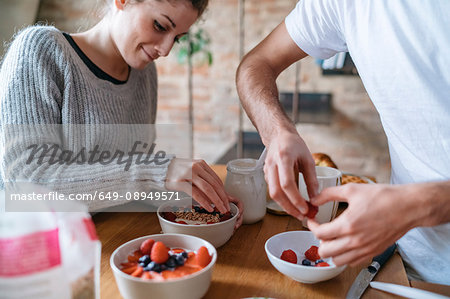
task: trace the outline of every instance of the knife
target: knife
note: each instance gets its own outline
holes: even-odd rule
[[[371,265],[366,268],[362,269],[356,278],[346,296],[346,299],[358,299],[361,297],[371,281],[375,276],[379,270],[385,263],[394,253],[396,248],[396,244],[394,243],[381,254],[373,258]]]
[[[449,299],[450,297],[419,289],[389,283],[377,282],[370,282],[370,286],[373,288],[401,296],[413,299]]]

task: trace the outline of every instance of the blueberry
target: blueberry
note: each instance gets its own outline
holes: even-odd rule
[[[307,266],[311,266],[311,262],[309,260],[305,259],[302,260],[302,265]]]
[[[146,255],[142,256],[140,259],[139,257],[139,261],[140,265],[141,263],[145,265],[143,266],[147,266],[150,262],[151,260],[149,255]]]
[[[147,265],[148,266],[143,269],[146,271],[162,272],[161,271],[161,265],[152,261],[153,262],[151,262]]]
[[[144,268],[148,265],[142,262],[138,264],[140,265],[140,266]]]
[[[195,213],[196,211],[198,213],[200,211],[200,207],[198,206],[194,206]]]
[[[188,255],[186,251],[184,251],[180,254],[185,258],[188,258]]]
[[[161,272],[168,269],[168,267],[164,264],[160,264],[159,263],[160,267],[159,271],[156,272]]]
[[[185,261],[185,257],[181,254],[179,255],[177,255],[175,259],[177,265],[181,266],[184,265]]]
[[[321,259],[320,259],[316,261],[316,264],[323,262],[325,262]]]
[[[170,257],[165,264],[168,268],[175,268],[177,264],[176,257],[178,256],[173,255],[171,256]]]

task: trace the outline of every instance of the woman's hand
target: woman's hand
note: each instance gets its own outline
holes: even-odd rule
[[[237,230],[242,224],[243,218],[244,206],[242,202],[238,199],[234,197],[230,196],[229,197],[229,202],[231,202],[237,205],[239,211],[239,215],[236,222],[235,227],[234,229]]]
[[[320,194],[311,200],[313,204],[318,206],[330,201],[348,202],[348,208],[337,218],[331,222],[320,225],[313,220],[308,220],[308,227],[321,242],[319,249],[320,256],[324,258],[332,257],[335,264],[339,266],[344,264],[357,265],[363,263],[382,252],[396,241],[412,228],[418,225],[418,220],[426,216],[427,207],[417,201],[417,195],[409,185],[356,184],[348,184],[346,185],[324,189]]]
[[[225,191],[224,186],[221,180],[213,170],[208,165],[204,160],[195,160],[174,158],[170,163],[166,179],[166,188],[170,190],[176,190],[184,192],[191,196],[204,208],[211,213],[213,210],[212,203],[221,213],[225,213],[230,210],[229,202],[231,201]]]

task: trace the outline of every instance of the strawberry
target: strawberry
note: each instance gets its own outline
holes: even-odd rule
[[[316,263],[315,267],[326,267],[331,266],[326,262],[321,262],[317,264]]]
[[[139,277],[143,274],[144,270],[143,272],[143,267],[139,266],[138,266],[136,270],[132,273],[131,272],[131,276],[138,277]]]
[[[157,242],[153,245],[150,256],[152,261],[156,262],[154,263],[162,264],[166,262],[169,258],[169,249],[161,242]]]
[[[147,239],[141,244],[140,249],[140,250],[143,255],[150,255],[151,251],[152,248],[155,242],[153,239]]]
[[[318,247],[316,246],[312,246],[304,253],[306,258],[311,261],[315,261],[321,259],[320,255],[318,253]]]
[[[209,264],[211,260],[211,256],[209,254],[208,249],[204,246],[203,246],[199,248],[196,255],[196,261],[199,266],[203,268],[204,267],[205,267]]]
[[[228,220],[232,218],[232,216],[230,212],[228,212],[224,214],[220,217],[219,221],[222,222]]]
[[[132,275],[131,274],[137,270],[138,266],[137,264],[135,265],[130,267],[124,268],[122,270],[124,273],[128,274]]]
[[[309,202],[307,202],[308,206],[308,213],[306,215],[307,218],[314,219],[318,211],[318,207],[314,205]]]
[[[296,264],[297,262],[297,257],[294,251],[290,249],[283,251],[283,252],[280,258],[285,261],[288,262]]]
[[[169,221],[174,222],[175,222],[176,218],[176,215],[174,213],[170,212],[163,212],[162,214],[163,218]]]
[[[176,221],[176,223],[181,224],[186,224],[184,225],[188,224],[184,221],[179,220],[181,221]]]

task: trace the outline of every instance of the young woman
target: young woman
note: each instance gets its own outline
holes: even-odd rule
[[[34,26],[23,30],[15,37],[2,63],[0,75],[0,97],[2,148],[0,155],[2,163],[0,184],[4,185],[19,178],[36,183],[58,181],[54,188],[77,192],[81,189],[93,192],[118,188],[129,191],[145,190],[149,186],[165,187],[190,193],[197,202],[211,212],[213,204],[222,212],[229,210],[229,202],[234,200],[225,193],[222,182],[203,160],[189,160],[167,157],[167,163],[148,165],[133,163],[125,173],[123,165],[116,163],[47,163],[25,162],[30,156],[30,143],[17,136],[16,127],[23,125],[32,125],[32,131],[39,125],[93,124],[136,125],[155,123],[157,102],[157,78],[154,60],[161,56],[167,56],[177,40],[188,32],[189,28],[202,14],[209,0],[110,0],[108,11],[98,24],[86,32],[71,34],[64,33],[51,26]],[[39,145],[46,144],[72,145],[70,150],[81,148],[74,144],[72,135],[54,131],[39,135]],[[112,147],[117,138],[106,139],[101,135],[89,136],[90,144],[99,145],[98,152]],[[97,210],[115,204],[108,201],[90,202],[90,210]],[[43,159],[48,162],[50,150]]]

